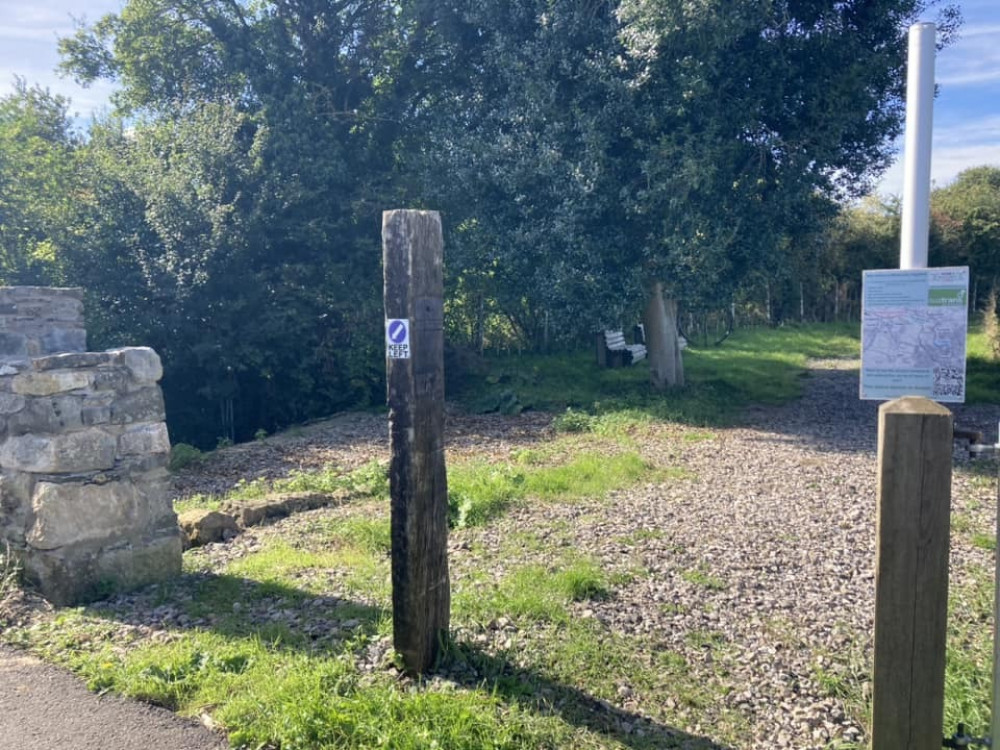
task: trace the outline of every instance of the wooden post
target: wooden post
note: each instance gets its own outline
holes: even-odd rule
[[[447,552],[448,513],[443,431],[444,377],[443,354],[443,239],[438,212],[398,210],[383,213],[384,294],[387,354],[387,391],[390,433],[391,555],[394,647],[402,658],[405,670],[414,676],[432,667],[449,626],[450,592]]]
[[[925,398],[906,397],[883,404],[879,411],[878,444],[878,493],[872,747],[878,749],[935,750],[941,747],[943,732],[944,683],[948,589],[952,444],[952,414],[943,406]]]

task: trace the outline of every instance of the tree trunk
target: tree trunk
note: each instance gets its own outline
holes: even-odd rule
[[[679,387],[684,385],[683,365],[677,330],[677,300],[663,300],[662,283],[657,282],[650,288],[650,295],[644,315],[644,323],[647,341],[647,354],[650,366],[651,381],[654,387],[661,390],[667,387]]]

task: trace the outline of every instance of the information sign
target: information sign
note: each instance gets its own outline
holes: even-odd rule
[[[965,402],[965,386],[968,282],[969,278],[968,266],[904,270],[863,271],[860,398],[870,400],[887,400],[909,395],[926,397],[941,402]]]

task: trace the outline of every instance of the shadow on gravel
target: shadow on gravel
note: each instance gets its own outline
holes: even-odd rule
[[[84,609],[89,616],[134,626],[145,626],[168,631],[207,630],[230,639],[258,638],[274,648],[324,658],[354,648],[363,670],[384,673],[400,679],[403,692],[407,681],[391,664],[384,642],[373,639],[392,612],[341,597],[317,595],[285,584],[261,582],[236,576],[199,573],[187,574],[170,583],[154,586],[90,605]],[[430,682],[442,681],[498,697],[510,704],[541,715],[557,715],[571,725],[597,732],[633,750],[683,749],[688,750],[732,750],[705,737],[693,735],[613,705],[572,686],[562,684],[538,672],[520,666],[471,644],[448,640],[439,663],[427,677]]]
[[[758,438],[766,442],[795,442],[815,450],[839,453],[869,453],[874,459],[877,446],[878,411],[881,401],[864,401],[859,398],[859,369],[817,369],[808,370],[803,397],[793,402],[777,407],[750,407],[745,413],[746,426],[779,434],[781,438]],[[988,404],[944,404],[953,412],[955,424],[964,428],[982,431],[991,439],[996,433],[997,420],[1000,415],[1000,406]]]

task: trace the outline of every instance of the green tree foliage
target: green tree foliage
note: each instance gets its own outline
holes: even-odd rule
[[[454,224],[462,288],[497,300],[527,338],[538,340],[539,321],[551,311],[566,334],[635,319],[652,282],[664,281],[669,295],[697,305],[706,299],[726,299],[754,273],[778,274],[789,267],[787,249],[817,235],[828,202],[862,194],[889,162],[891,140],[900,132],[906,27],[928,8],[920,2],[698,2],[523,0],[468,4],[461,17],[470,31],[456,35],[456,46],[470,40],[463,67],[434,101],[426,123],[433,136],[428,158],[447,165],[448,179],[434,182]],[[941,20],[945,40],[958,22],[954,9],[946,9]]]
[[[458,0],[454,2],[362,0],[128,0],[122,9],[61,43],[66,69],[84,83],[103,77],[119,81],[118,116],[94,129],[82,173],[86,190],[74,220],[86,238],[66,249],[67,264],[96,298],[95,340],[151,343],[165,354],[168,403],[177,436],[205,444],[219,435],[242,438],[291,420],[377,397],[382,383],[378,220],[383,209],[404,205],[443,208],[447,222],[450,326],[478,343],[489,330],[532,344],[635,321],[653,285],[665,282],[668,295],[688,300],[728,298],[750,275],[788,268],[788,252],[815,235],[817,206],[860,191],[886,164],[888,143],[899,131],[905,29],[928,5],[918,0],[819,0],[761,3],[751,0]],[[810,268],[809,254],[794,262]]]
[[[1000,283],[1000,168],[993,166],[982,166],[964,170],[951,184],[933,191],[931,199],[932,215],[934,222],[934,263],[940,265],[969,265],[972,279],[984,292]]]
[[[175,433],[205,445],[219,436],[242,438],[296,420],[375,399],[381,390],[378,229],[381,210],[394,202],[398,119],[387,112],[398,104],[384,77],[401,45],[399,19],[394,4],[294,2],[248,6],[227,2],[192,3],[133,0],[120,12],[62,42],[67,68],[85,82],[101,75],[120,81],[119,109],[131,118],[96,130],[92,150],[95,213],[87,231],[102,242],[80,250],[75,265],[102,309],[98,341],[142,340],[159,348],[167,364],[164,384]]]
[[[0,284],[43,284],[61,281],[59,247],[66,242],[70,216],[79,192],[76,176],[76,153],[79,142],[70,125],[67,115],[67,100],[38,87],[30,87],[21,79],[16,79],[14,92],[0,100]]]

